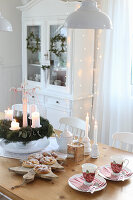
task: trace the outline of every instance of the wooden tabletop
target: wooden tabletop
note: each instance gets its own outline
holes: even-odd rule
[[[99,144],[100,153],[100,157],[97,159],[92,159],[88,156],[81,162],[77,164],[73,160],[68,159],[64,165],[65,171],[55,173],[60,177],[55,180],[49,181],[40,179],[36,179],[35,181],[15,190],[11,190],[12,186],[22,183],[22,176],[9,172],[7,168],[12,167],[19,166],[19,161],[14,159],[0,158],[0,191],[14,200],[23,200],[21,199],[28,200],[65,200],[85,200],[89,199],[96,200],[94,199],[101,200],[123,200],[127,199],[128,200],[133,199],[133,178],[130,179],[123,182],[115,182],[107,181],[107,186],[104,190],[97,192],[93,194],[79,192],[74,190],[70,188],[67,182],[70,177],[75,174],[81,173],[81,164],[87,162],[93,163],[99,166],[110,163],[110,156],[114,154],[124,154],[130,161],[129,168],[133,169],[133,154],[110,147],[106,145]]]

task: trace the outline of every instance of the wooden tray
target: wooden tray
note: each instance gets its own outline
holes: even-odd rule
[[[23,175],[27,174],[28,172],[32,170],[33,171],[35,171],[31,168],[28,168],[21,166],[17,167],[15,167],[9,168],[10,173],[11,172],[14,172],[18,174]],[[38,177],[45,178],[54,178],[59,176],[56,175],[51,171],[51,172],[47,174],[43,174],[43,177],[42,174],[37,174]],[[48,165],[51,167],[51,170],[53,169],[56,170],[62,170],[65,168],[62,166],[56,161],[57,162],[52,165]]]
[[[28,176],[23,176],[24,179],[30,179],[30,176],[33,175],[34,175],[34,178],[36,176],[44,179],[48,179],[57,178],[58,176],[51,171],[50,173],[46,174],[37,174],[34,170],[30,168],[26,168],[22,166],[18,167],[14,167],[10,168],[9,169],[10,172],[14,172],[21,175],[26,175]]]
[[[12,189],[14,189],[21,186],[26,183],[28,183],[34,181],[35,177],[38,177],[39,178],[51,180],[58,177],[57,175],[52,172],[52,170],[56,171],[57,169],[57,171],[62,170],[65,168],[60,164],[58,162],[66,160],[61,158],[63,157],[58,157],[58,158],[55,163],[51,165],[46,165],[49,166],[51,169],[50,173],[46,174],[39,174],[35,172],[33,168],[27,168],[22,166],[16,167],[12,167],[8,169],[10,170],[8,171],[13,172],[17,174],[23,175],[23,183],[19,185],[12,187]],[[21,163],[25,160],[20,160],[21,164],[23,164]]]
[[[12,167],[8,169],[10,170],[8,171],[13,172],[17,174],[23,175],[23,180],[22,184],[14,186],[11,188],[14,189],[22,186],[26,183],[29,183],[33,181],[34,181],[35,177],[38,177],[39,178],[51,180],[58,177],[57,175],[52,172],[52,169],[55,170],[62,170],[65,168],[62,166],[56,161],[57,162],[52,165],[48,165],[51,167],[51,169],[50,173],[46,174],[39,174],[35,172],[33,168],[27,168],[22,166],[16,167]]]
[[[11,187],[11,189],[13,189],[23,186],[23,185],[31,182],[34,181],[35,177],[41,178],[44,179],[51,180],[58,177],[58,176],[51,171],[49,172],[51,173],[45,174],[39,174],[34,171],[34,169],[28,168],[26,168],[21,166],[19,167],[15,167],[9,168],[10,173],[11,172],[14,172],[18,174],[23,175],[23,180],[22,184]]]

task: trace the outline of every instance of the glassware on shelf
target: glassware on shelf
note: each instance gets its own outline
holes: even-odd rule
[[[60,35],[64,37],[66,37],[66,41],[63,43],[65,51],[58,56],[54,53],[50,51],[50,80],[50,84],[58,86],[66,86],[66,77],[67,65],[66,67],[67,59],[67,29],[61,25],[50,25],[50,40],[59,34]],[[61,50],[62,46],[62,42],[60,41],[54,43],[54,48],[60,50]]]
[[[27,26],[27,79],[33,81],[40,82],[41,80],[41,27],[39,26]]]

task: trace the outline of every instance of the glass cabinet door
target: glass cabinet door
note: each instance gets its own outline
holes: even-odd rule
[[[27,26],[27,58],[27,80],[35,81],[40,82],[41,76],[41,27],[39,26]]]
[[[66,85],[66,74],[67,66],[66,68],[67,60],[67,29],[61,25],[50,25],[50,50],[49,48],[50,54],[50,80],[49,80],[51,85],[61,86],[65,87]]]

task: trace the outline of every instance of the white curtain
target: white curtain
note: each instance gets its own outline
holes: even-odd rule
[[[101,62],[101,66],[99,66],[100,62],[101,61],[97,62],[98,76],[97,75],[98,80],[98,84],[97,88],[98,88],[96,104],[96,109],[95,118],[97,119],[99,128],[98,134],[98,138],[100,142],[107,144],[112,144],[112,134],[118,131],[124,131],[133,132],[133,99],[131,96],[131,35],[132,31],[131,29],[131,25],[133,26],[131,22],[131,12],[130,14],[131,3],[133,7],[133,4],[132,0],[102,0],[102,11],[106,12],[110,17],[112,21],[113,26],[113,30],[103,30],[101,36],[101,45],[100,56],[102,56]]]

